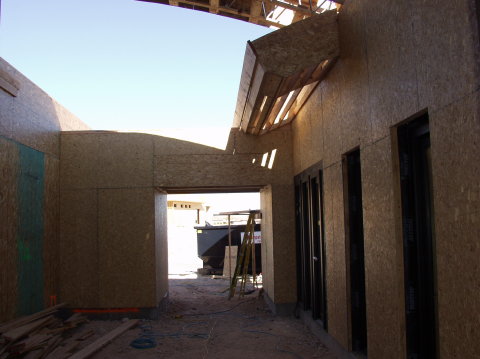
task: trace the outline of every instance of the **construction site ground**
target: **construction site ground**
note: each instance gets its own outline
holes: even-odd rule
[[[228,279],[211,276],[198,276],[192,272],[170,276],[169,282],[170,288],[168,306],[158,320],[141,321],[139,326],[124,333],[96,354],[93,358],[170,358],[174,359],[209,358],[249,358],[253,359],[310,358],[332,359],[337,358],[310,331],[301,320],[290,317],[275,317],[268,308],[259,290],[253,292],[239,299],[238,295],[228,301]],[[90,321],[82,330],[93,329],[96,334],[87,341],[92,341],[120,325],[122,321]],[[154,348],[138,349],[131,346],[132,341],[139,339],[147,339],[147,344],[155,344]]]

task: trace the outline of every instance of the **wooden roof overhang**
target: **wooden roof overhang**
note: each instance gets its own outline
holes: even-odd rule
[[[254,41],[247,43],[236,106],[233,127],[238,127],[244,132],[257,135],[262,134],[288,123],[293,120],[312,92],[334,64],[339,55],[339,48],[337,14],[336,10],[332,10],[308,18],[268,34]]]

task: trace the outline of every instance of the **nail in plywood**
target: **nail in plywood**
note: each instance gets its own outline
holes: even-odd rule
[[[291,121],[315,88],[307,85],[320,82],[333,65],[339,54],[339,47],[337,17],[336,11],[329,11],[322,14],[314,16],[264,36],[252,42],[248,42],[246,51],[237,100],[233,127],[239,127],[245,132],[253,134],[260,134]],[[289,110],[294,104],[293,111]]]

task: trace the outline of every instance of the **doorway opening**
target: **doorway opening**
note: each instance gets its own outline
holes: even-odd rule
[[[195,277],[199,274],[211,275],[222,275],[224,267],[225,255],[229,240],[229,225],[231,246],[239,246],[242,242],[248,215],[227,215],[222,213],[230,212],[260,209],[260,192],[244,192],[242,193],[203,193],[171,194],[167,195],[168,231],[168,267],[169,277]],[[260,227],[260,220],[256,220],[255,235],[255,242],[258,247],[256,251],[260,257],[261,236]]]
[[[344,155],[343,160],[344,187],[345,207],[345,217],[347,268],[349,299],[349,315],[351,346],[351,351],[367,355],[367,334],[366,311],[365,282],[364,234],[363,227],[363,216],[362,193],[361,173],[360,150],[358,149]]]
[[[400,166],[400,184],[401,188],[403,247],[404,261],[404,275],[406,326],[407,358],[428,359],[437,357],[436,311],[435,259],[432,194],[432,178],[428,113],[397,128]]]
[[[318,163],[295,177],[296,232],[297,260],[297,295],[300,306],[303,310],[311,312],[311,316],[314,320],[318,320],[323,328],[328,331],[328,322],[326,298],[326,252],[324,222],[323,171]]]

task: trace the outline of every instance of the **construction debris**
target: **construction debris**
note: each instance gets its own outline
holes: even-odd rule
[[[138,324],[139,320],[130,320],[98,339],[94,342],[89,345],[69,358],[72,359],[84,359],[89,357],[109,343],[114,339],[129,329],[132,328]]]
[[[95,334],[93,330],[83,331],[72,331],[88,321],[87,318],[77,312],[65,320],[59,319],[56,315],[59,309],[66,304],[60,304],[37,313],[0,324],[0,359],[20,358],[31,359],[42,359],[87,358],[124,332],[137,324],[139,320],[130,320],[76,353],[74,352],[86,339]]]

